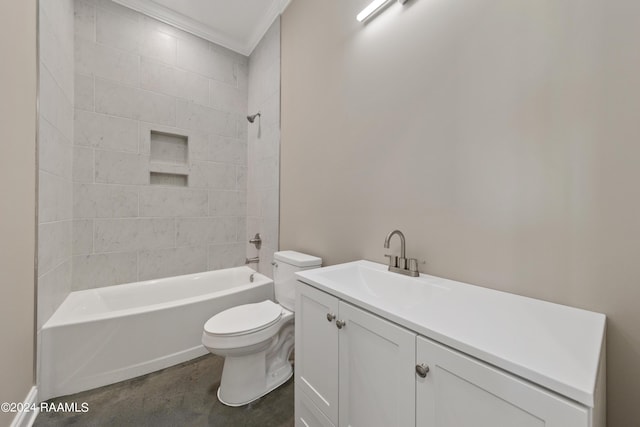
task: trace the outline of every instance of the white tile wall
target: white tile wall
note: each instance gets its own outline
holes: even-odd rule
[[[72,242],[72,255],[88,254],[93,253],[93,243],[94,221],[93,219],[83,220],[77,219],[72,222],[73,227],[72,232],[73,241]]]
[[[96,78],[95,83],[95,106],[96,112],[121,117],[172,126],[176,124],[176,104],[174,98],[158,93],[124,85],[111,81],[100,78]]]
[[[96,253],[107,252],[119,252],[144,250],[158,248],[166,248],[175,246],[175,220],[172,218],[168,219],[154,218],[137,218],[135,219],[96,219],[94,229],[94,250]]]
[[[139,201],[140,215],[146,217],[197,217],[206,216],[208,212],[208,195],[206,190],[168,187],[149,187],[140,187],[140,197]]]
[[[90,1],[80,0],[75,0],[74,5],[74,25],[75,35],[90,41],[95,41],[95,33],[96,29],[95,24],[95,8]]]
[[[75,146],[66,156],[73,161],[68,203],[72,213],[68,226],[74,231],[68,239],[72,289],[83,289],[241,265],[247,253],[247,235],[262,231],[265,244],[259,255],[269,262],[277,246],[279,127],[279,64],[279,21],[269,31],[250,59],[106,0],[75,0],[75,47],[69,48],[75,55],[75,70],[70,71],[75,93],[67,97],[75,102],[75,114],[46,109],[50,124],[66,123],[71,115],[72,125],[58,132]],[[188,140],[187,170],[189,174],[186,188],[149,185],[149,173],[154,167],[149,158],[151,130],[187,136]],[[66,211],[54,202],[60,186],[54,181],[46,193],[52,204],[44,213],[56,219]],[[261,137],[257,137],[258,123],[248,126],[245,116],[259,109],[263,111]],[[67,169],[61,153],[43,174]],[[64,92],[57,87],[50,90],[53,99],[60,100]]]
[[[248,90],[248,77],[249,73],[248,60],[247,63],[241,64],[236,64],[235,70],[234,70],[237,82],[237,86],[239,89]]]
[[[272,273],[271,263],[274,253],[279,247],[278,236],[279,228],[279,164],[280,130],[280,24],[278,19],[272,26],[250,56],[249,60],[248,75],[244,74],[248,88],[248,110],[250,114],[261,111],[260,120],[245,127],[248,141],[247,150],[248,163],[246,169],[238,169],[238,185],[247,188],[247,208],[246,231],[248,236],[252,236],[259,231],[264,245],[258,252],[252,244],[245,247],[249,257],[260,255],[259,271],[271,277]]]
[[[237,81],[235,73],[235,65],[238,61],[236,58],[240,55],[234,54],[227,55],[212,48],[210,43],[192,43],[188,40],[178,40],[178,48],[177,63],[179,67],[205,76],[210,79],[223,82],[237,87]]]
[[[235,217],[235,218],[237,225],[237,241],[241,242],[245,242],[248,240],[247,235],[247,220],[246,216],[242,216],[240,217]]]
[[[214,80],[210,80],[209,95],[210,93],[210,106],[216,109],[225,111],[231,111],[237,113],[241,113],[246,115],[248,99],[246,91],[238,88],[235,84],[232,85]]]
[[[71,287],[71,259],[67,259],[56,267],[38,277],[38,285],[37,300],[38,312],[37,327],[38,331],[64,300],[70,291]]]
[[[193,242],[199,245],[231,243],[237,242],[237,221],[236,217],[208,217],[206,218],[189,218],[177,220],[177,242],[178,246],[185,246],[192,245]]]
[[[72,260],[72,290],[80,290],[133,282],[137,281],[137,277],[138,269],[136,252],[126,252],[122,253],[104,253],[74,256]]]
[[[194,273],[207,270],[207,248],[206,247],[183,247],[139,252],[139,280],[147,280],[184,274]]]
[[[139,16],[133,14],[116,12],[106,9],[99,9],[96,15],[96,42],[109,46],[134,53],[138,54],[140,35]]]
[[[178,127],[186,128],[209,133],[209,134],[233,137],[238,137],[237,123],[238,123],[237,116],[227,111],[222,111],[191,102],[178,99],[176,102],[176,119]]]
[[[73,163],[75,167],[73,169],[73,181],[80,183],[94,183],[94,151],[93,149],[80,146],[73,146]]]
[[[177,49],[177,38],[165,32],[149,30],[151,27],[145,25],[145,19],[149,20],[151,18],[143,18],[143,24],[140,45],[140,50],[146,57],[160,61],[170,65],[176,65]]]
[[[74,16],[72,0],[41,0],[39,13],[40,75],[39,147],[38,255],[38,289],[37,324],[39,328],[46,322],[71,290],[72,201],[73,122],[74,82],[74,65],[73,30]]]
[[[162,63],[142,57],[141,62],[141,87],[145,89],[188,100],[198,104],[205,105],[208,99],[208,90],[209,80],[197,74],[188,72]]]
[[[93,111],[95,107],[94,84],[94,80],[93,76],[84,75],[77,73],[75,74],[74,99],[74,108],[84,110]]]
[[[71,177],[72,165],[72,147],[69,140],[56,128],[45,119],[39,119],[39,134],[40,170],[48,172],[51,174],[67,179]]]
[[[51,174],[45,171],[40,171],[39,176],[40,185],[39,186],[39,221],[42,223],[67,220],[71,219],[72,196],[70,185],[70,179]]]
[[[138,122],[133,120],[89,112],[76,109],[75,113],[74,132],[74,141],[75,145],[86,146],[107,150],[138,152]]]
[[[235,243],[233,244],[225,244],[209,246],[208,265],[208,269],[213,270],[244,265],[246,250],[245,243]]]
[[[247,171],[247,167],[245,166],[238,165],[236,168],[236,188],[244,190],[248,189],[247,188],[247,180],[248,176]]]
[[[218,162],[230,163],[240,165],[247,165],[247,145],[246,140],[235,138],[223,137],[219,135],[212,135],[210,139],[208,154],[208,160]]]
[[[209,193],[209,215],[218,217],[219,216],[226,216],[243,217],[246,213],[246,202],[247,196],[246,191],[214,190],[210,190]]]
[[[43,274],[50,271],[70,258],[71,254],[71,221],[67,220],[43,223],[39,224],[38,237],[38,261],[39,273]]]
[[[97,184],[74,184],[73,189],[73,219],[105,218],[122,217],[134,217],[138,216],[138,188],[134,186],[106,185]]]
[[[40,49],[41,63],[53,77],[63,93],[67,96],[73,94],[73,49],[71,45],[65,46],[66,38],[62,28],[54,28],[64,23],[51,22],[56,18],[57,13],[48,13],[53,11],[42,12],[42,19],[40,23]]]
[[[72,108],[73,93],[65,93],[63,89],[48,69],[45,63],[41,62],[40,71],[40,118],[46,120],[53,126],[68,140],[73,139],[73,106]]]
[[[236,166],[228,163],[210,162],[192,162],[191,169],[191,173],[189,179],[190,186],[195,187],[213,188],[217,189],[236,190]]]
[[[75,46],[75,56],[76,72],[84,75],[88,75],[111,80],[112,81],[130,85],[137,85],[139,81],[139,58],[134,54],[103,45],[92,42],[80,37],[76,37]]]
[[[101,183],[139,185],[145,185],[149,183],[149,156],[145,154],[95,150],[95,183]]]

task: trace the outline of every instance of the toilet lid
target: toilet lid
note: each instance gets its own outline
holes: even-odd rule
[[[262,302],[237,306],[226,310],[210,318],[205,324],[204,328],[207,333],[215,335],[238,335],[250,333],[259,330],[263,329],[275,323],[280,319],[282,312],[281,306],[269,300]]]

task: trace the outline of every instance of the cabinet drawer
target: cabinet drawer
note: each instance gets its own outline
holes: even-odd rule
[[[335,427],[325,415],[318,409],[304,392],[296,390],[295,407],[295,427]]]
[[[417,364],[427,365],[429,370],[425,378],[417,376],[416,389],[416,405],[417,427],[540,427],[583,427],[589,425],[589,412],[587,408],[469,356],[422,337],[417,337]]]

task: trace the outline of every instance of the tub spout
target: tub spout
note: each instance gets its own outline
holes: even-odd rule
[[[247,265],[250,264],[258,264],[259,262],[259,257],[256,257],[252,258],[246,258],[245,264]]]

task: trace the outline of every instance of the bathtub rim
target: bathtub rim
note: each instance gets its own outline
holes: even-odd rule
[[[42,327],[41,330],[50,329],[58,327],[97,322],[118,317],[127,317],[165,309],[172,307],[178,307],[219,296],[224,296],[249,289],[255,287],[273,284],[273,280],[267,276],[252,269],[246,266],[240,266],[222,270],[237,269],[246,269],[255,274],[255,281],[244,284],[233,286],[225,289],[171,301],[117,310],[96,314],[92,314],[85,316],[76,316],[70,319],[64,317],[59,321],[57,315],[60,308],[64,308],[64,304],[72,295],[76,295],[81,292],[94,293],[99,293],[101,289],[105,288],[112,289],[116,287],[125,287],[133,284],[147,286],[154,286],[151,283],[144,285],[145,283],[171,279],[188,278],[208,273],[214,273],[221,270],[214,270],[143,281],[89,289],[71,292],[65,299],[58,309]]]

